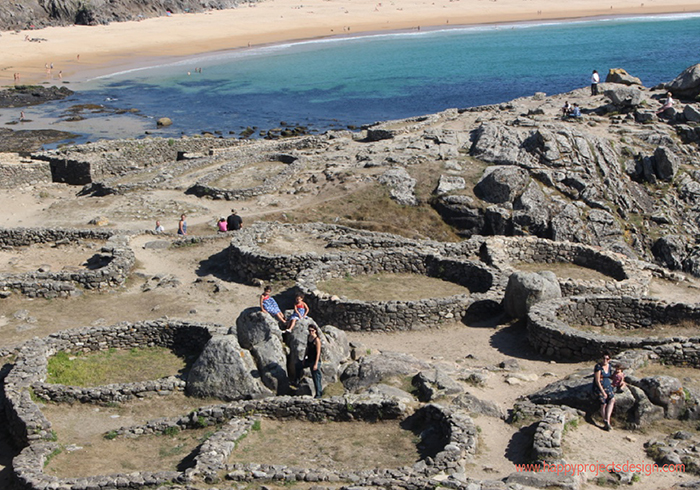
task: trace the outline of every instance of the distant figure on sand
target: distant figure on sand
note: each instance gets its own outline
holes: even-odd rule
[[[187,230],[186,215],[182,214],[180,220],[178,224],[178,235],[187,235]]]
[[[664,113],[666,110],[672,108],[674,104],[674,101],[672,97],[672,93],[668,91],[667,96],[667,97],[664,103],[660,109],[655,112],[657,116]]]
[[[294,313],[290,317],[288,323],[288,328],[284,331],[291,332],[299,319],[305,318],[309,314],[309,309],[308,305],[304,301],[304,297],[302,294],[298,294],[295,298]]]
[[[227,229],[230,231],[240,230],[243,226],[242,218],[237,215],[236,209],[231,209],[231,213],[226,220],[227,222]]]
[[[158,233],[164,233],[162,232],[166,231],[158,219],[155,224],[155,232]]]
[[[593,70],[591,78],[591,95],[594,96],[598,95],[598,86],[600,79],[598,72],[595,70]]]
[[[272,290],[271,286],[266,286],[260,298],[260,307],[263,312],[266,312],[275,317],[282,323],[286,322],[285,321],[284,316],[280,309],[278,304],[275,299],[271,296]]]
[[[594,372],[593,392],[597,397],[601,404],[601,414],[604,424],[604,429],[609,432],[612,428],[610,421],[615,402],[614,397],[614,391],[612,383],[612,368],[610,364],[610,354],[605,352],[601,362],[595,365]]]
[[[218,232],[226,232],[227,230],[227,223],[226,218],[222,217],[217,221]]]

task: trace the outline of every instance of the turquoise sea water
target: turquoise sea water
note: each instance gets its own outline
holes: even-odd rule
[[[448,30],[418,31],[330,39],[217,53],[167,65],[135,70],[100,78],[73,87],[81,91],[70,100],[43,109],[58,114],[66,104],[98,103],[117,108],[139,108],[150,128],[154,118],[169,116],[175,124],[157,133],[168,136],[218,130],[227,135],[248,126],[273,129],[282,122],[306,125],[319,131],[437,112],[451,107],[466,107],[501,102],[540,91],[552,94],[565,92],[588,85],[591,71],[596,68],[604,78],[609,68],[621,67],[641,79],[647,88],[672,79],[687,67],[700,62],[700,16],[672,16],[590,20],[543,24],[526,24],[453,28]],[[143,126],[136,126],[134,137],[143,134]],[[90,137],[90,124],[85,124],[85,136]]]

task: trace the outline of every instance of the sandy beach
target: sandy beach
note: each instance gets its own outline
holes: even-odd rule
[[[246,4],[236,9],[193,14],[176,14],[135,22],[115,23],[105,26],[84,26],[54,27],[37,30],[3,32],[0,38],[0,85],[12,85],[15,73],[19,73],[21,84],[49,81],[78,81],[97,75],[115,72],[153,62],[223,50],[290,41],[392,30],[420,29],[527,21],[546,21],[604,16],[618,16],[700,12],[698,2],[671,0],[654,0],[642,2],[638,0],[575,0],[563,3],[550,0],[407,0],[380,2],[369,0],[306,0],[302,3],[296,0],[266,0],[256,4]],[[27,42],[26,37],[41,41]]]

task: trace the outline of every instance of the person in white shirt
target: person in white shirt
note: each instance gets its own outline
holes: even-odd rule
[[[667,97],[665,102],[660,109],[655,112],[657,116],[664,113],[667,109],[669,109],[673,107],[674,103],[671,92],[667,92]]]
[[[599,73],[595,70],[594,69],[591,78],[591,95],[593,96],[598,95],[598,84],[600,80]]]

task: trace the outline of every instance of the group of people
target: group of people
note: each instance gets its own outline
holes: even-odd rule
[[[566,100],[562,108],[562,114],[564,118],[572,117],[579,118],[582,116],[580,108],[577,102],[572,105]]]
[[[674,101],[671,92],[667,92],[665,101],[659,109],[655,113],[657,116],[662,115],[669,109],[671,109],[674,105]],[[597,70],[593,70],[591,77],[591,96],[595,96],[599,95],[598,86],[600,82],[600,77]],[[573,117],[580,117],[580,109],[579,111],[579,115]],[[564,106],[568,105],[568,101]],[[565,116],[569,114],[565,114]]]
[[[290,317],[286,319],[277,302],[272,296],[272,290],[271,286],[266,286],[260,297],[260,305],[261,311],[269,314],[279,321],[283,333],[291,333],[298,321],[308,316],[310,309],[302,294],[297,294],[295,298],[294,310]],[[315,391],[315,398],[321,398],[322,393],[321,374],[321,341],[317,327],[312,323],[308,328],[307,344],[304,358],[296,368],[296,372],[297,384],[304,368],[310,368]]]
[[[227,218],[221,217],[217,223],[217,228],[219,232],[223,232],[239,230],[243,227],[243,220],[237,213],[235,209],[231,209],[231,213]],[[186,215],[182,214],[178,223],[177,234],[182,236],[187,235],[187,226]],[[165,233],[165,228],[158,219],[155,226],[155,233]]]

